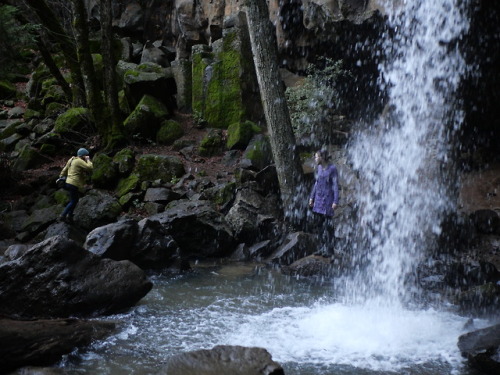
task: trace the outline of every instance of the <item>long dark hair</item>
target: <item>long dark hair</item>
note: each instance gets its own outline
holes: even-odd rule
[[[316,151],[317,155],[318,153],[322,159],[327,163],[330,161],[330,155],[329,155],[327,150],[323,149]]]

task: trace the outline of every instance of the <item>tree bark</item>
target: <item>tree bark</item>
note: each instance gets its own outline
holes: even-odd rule
[[[279,71],[278,62],[277,41],[274,28],[269,18],[269,11],[265,0],[245,0],[244,6],[248,23],[254,63],[255,65],[262,103],[268,128],[273,156],[276,167],[285,217],[288,221],[295,224],[302,219],[303,215],[304,202],[307,202],[307,196],[302,196],[301,191],[302,170],[300,160],[295,147],[296,143],[285,95],[285,89]]]
[[[83,0],[73,0],[74,12],[74,20],[73,24],[75,29],[77,54],[83,74],[87,102],[94,121],[97,127],[99,133],[103,122],[103,105],[91,54],[89,42],[89,32],[87,22],[87,12]]]
[[[70,86],[63,76],[61,72],[54,61],[47,47],[43,41],[41,35],[37,39],[37,45],[43,59],[47,67],[58,83],[61,87],[68,101],[71,101],[73,96],[72,91]]]
[[[76,51],[72,40],[63,28],[55,15],[44,0],[25,0],[29,7],[33,10],[40,20],[41,24],[48,30],[52,39],[59,44],[64,55],[71,73],[71,77],[73,82],[72,88],[74,105],[79,106],[86,106],[85,87]]]
[[[110,113],[110,123],[106,132],[107,133],[105,142],[108,149],[113,149],[124,141],[122,129],[121,112],[120,112],[118,96],[118,87],[115,70],[116,62],[113,51],[112,13],[111,0],[100,0],[101,37],[102,41],[101,47],[101,51],[103,58],[104,72],[104,90]]]

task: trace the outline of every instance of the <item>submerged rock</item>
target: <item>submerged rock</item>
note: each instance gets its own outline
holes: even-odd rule
[[[168,362],[158,373],[158,375],[210,375],[229,374],[252,375],[284,375],[284,370],[277,362],[273,361],[271,355],[264,348],[234,346],[216,346],[210,350],[201,350],[185,353],[172,357]]]
[[[0,265],[0,314],[10,317],[21,318],[63,318],[73,316],[94,316],[113,313],[133,306],[152,289],[152,284],[141,269],[129,261],[115,261],[108,259],[102,259],[83,249],[73,241],[55,236],[32,247],[18,258]]]

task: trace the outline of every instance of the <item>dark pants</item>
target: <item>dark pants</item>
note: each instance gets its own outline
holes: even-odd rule
[[[333,217],[321,214],[315,213],[309,210],[308,215],[308,221],[307,230],[308,232],[316,235],[318,240],[318,249],[315,254],[328,256],[329,255],[333,255],[334,241],[334,233],[335,229],[334,226]]]
[[[70,201],[65,208],[62,214],[63,218],[67,216],[72,217],[73,215],[74,210],[76,207],[80,198],[79,188],[75,186],[70,184],[66,183],[64,187],[64,189],[68,191],[70,195]]]

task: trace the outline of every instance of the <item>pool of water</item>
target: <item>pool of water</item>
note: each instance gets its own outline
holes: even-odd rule
[[[400,308],[344,304],[341,293],[333,292],[335,280],[315,282],[283,276],[278,272],[253,264],[221,265],[197,265],[192,273],[173,278],[161,275],[151,275],[155,287],[140,303],[128,312],[105,318],[117,322],[119,327],[115,335],[86,349],[68,355],[60,364],[69,374],[153,374],[170,356],[187,351],[211,348],[216,345],[238,345],[263,347],[282,365],[287,375],[352,374],[442,374],[472,375],[461,358],[456,343],[468,318],[443,310],[407,310]],[[485,326],[487,322],[475,321],[476,329]]]

